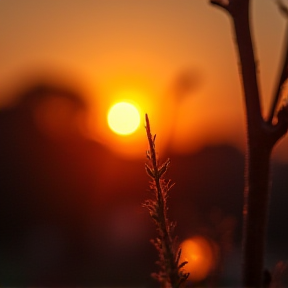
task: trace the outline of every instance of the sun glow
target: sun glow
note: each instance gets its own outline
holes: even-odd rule
[[[107,121],[108,119],[108,124],[111,130],[117,134],[125,136],[125,135],[129,135],[135,132],[138,128],[140,124],[140,115],[138,110],[135,105],[132,104],[127,102],[119,102],[112,106],[109,111],[108,114]]]

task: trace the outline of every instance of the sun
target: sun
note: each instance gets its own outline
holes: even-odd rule
[[[140,124],[140,115],[138,110],[134,104],[127,102],[119,102],[112,106],[109,111],[107,116],[108,124],[110,128],[114,133],[125,136],[125,135],[129,135],[136,131]]]

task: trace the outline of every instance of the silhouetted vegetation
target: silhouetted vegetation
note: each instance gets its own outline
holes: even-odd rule
[[[287,43],[285,43],[286,50],[284,52],[283,66],[279,81],[278,80],[275,95],[272,95],[272,106],[270,110],[270,114],[267,119],[264,118],[261,106],[260,95],[257,78],[257,68],[254,53],[254,49],[250,33],[250,8],[252,0],[212,0],[211,3],[219,6],[225,10],[231,16],[241,65],[241,74],[243,83],[244,97],[246,106],[247,132],[248,145],[246,159],[245,184],[244,196],[245,200],[243,209],[244,223],[243,248],[243,287],[263,287],[264,283],[263,275],[264,267],[264,254],[266,233],[268,216],[268,207],[270,195],[270,157],[272,150],[276,143],[287,133],[288,123],[288,108],[287,103],[278,110],[278,101],[281,95],[282,87],[288,76],[287,71],[287,63],[288,56]],[[280,0],[279,5],[282,11],[285,10]]]

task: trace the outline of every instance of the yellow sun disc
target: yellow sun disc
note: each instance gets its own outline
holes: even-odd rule
[[[131,134],[136,131],[139,126],[140,122],[140,117],[139,112],[136,107],[132,104],[127,102],[120,102],[111,107],[108,113],[108,124],[112,131],[113,131],[118,134],[123,135],[127,135]]]

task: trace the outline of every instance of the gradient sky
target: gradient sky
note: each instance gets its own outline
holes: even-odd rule
[[[36,73],[40,70],[54,71],[76,77],[87,86],[90,93],[91,108],[90,129],[92,137],[126,151],[132,147],[137,148],[133,153],[143,157],[143,150],[147,147],[143,122],[138,132],[129,138],[119,139],[110,132],[106,123],[106,114],[110,105],[119,98],[119,94],[129,91],[141,108],[141,113],[148,113],[152,123],[152,128],[159,138],[159,146],[168,147],[179,153],[195,151],[204,145],[227,143],[243,149],[245,141],[245,122],[241,88],[238,70],[238,61],[231,24],[227,15],[215,7],[210,5],[208,0],[116,0],[0,0],[0,100],[5,104],[5,92],[23,79],[24,75]],[[272,0],[253,0],[252,12],[253,34],[256,46],[256,56],[259,63],[261,89],[264,111],[268,108],[279,65],[285,28],[285,20]],[[181,99],[172,95],[171,88],[177,77],[189,70],[195,84]],[[288,137],[275,148],[274,156],[288,162]]]

